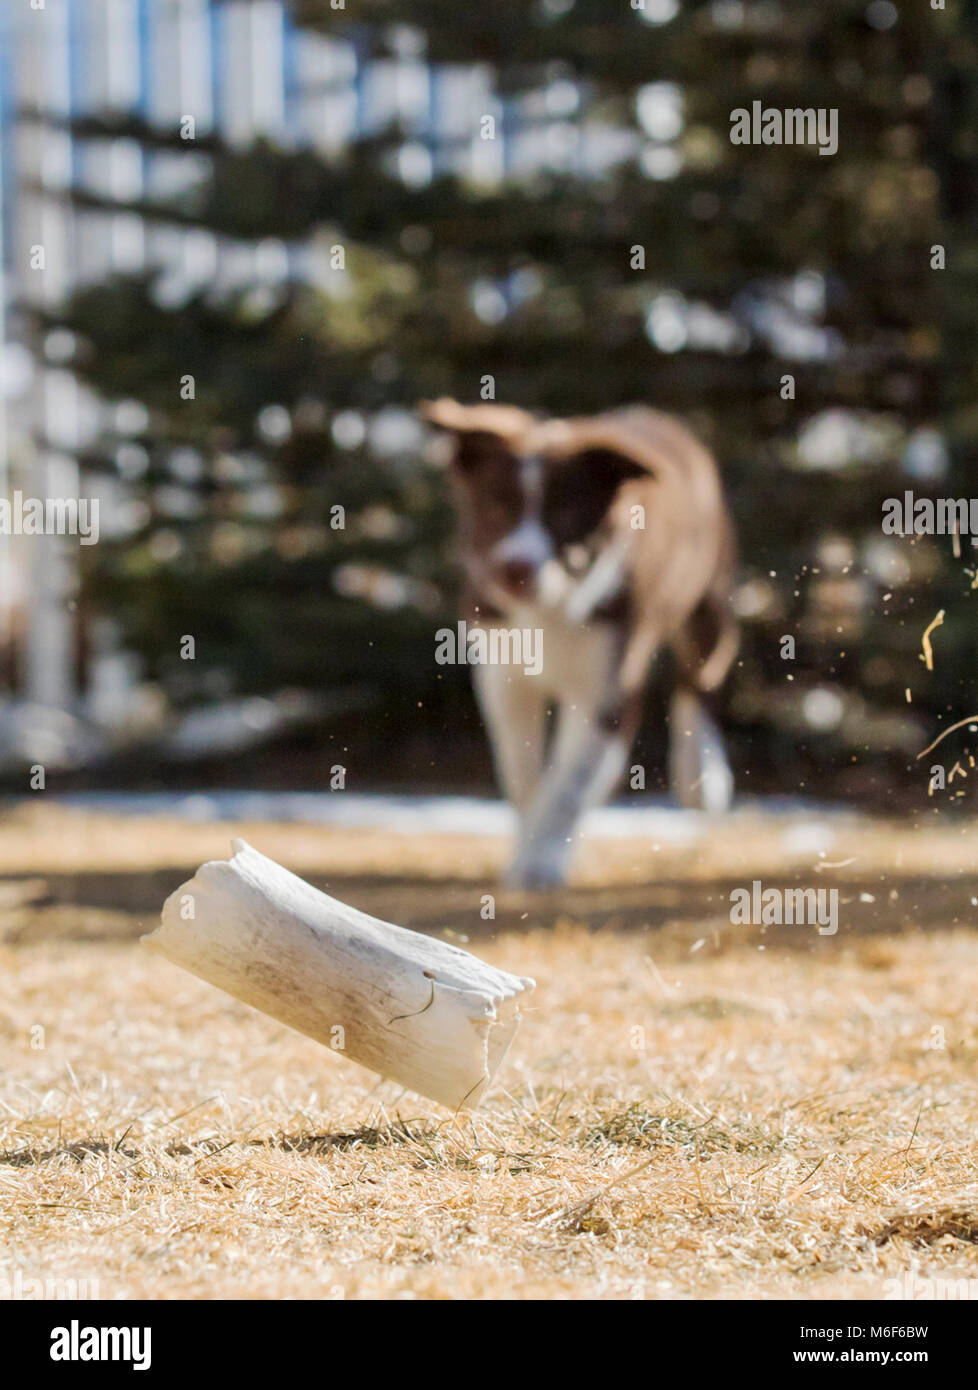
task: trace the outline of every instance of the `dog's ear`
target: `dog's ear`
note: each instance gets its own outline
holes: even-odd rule
[[[432,402],[419,402],[418,414],[453,437],[450,461],[457,471],[464,475],[471,475],[487,467],[512,466],[513,456],[508,440],[520,432],[530,417],[516,408],[487,403],[475,405],[463,405],[450,398],[444,397]]]
[[[442,397],[434,401],[420,401],[416,407],[419,417],[433,425],[439,432],[428,452],[429,460],[441,467],[454,467],[464,469],[459,457],[467,451],[463,447],[469,435],[462,421],[466,409],[450,397]]]
[[[465,429],[464,418],[467,409],[451,398],[442,397],[437,400],[419,402],[417,409],[419,416],[440,428],[451,430]]]
[[[462,474],[471,475],[487,470],[492,470],[498,475],[500,470],[507,472],[515,470],[516,462],[512,450],[504,439],[496,433],[480,429],[469,429],[456,435],[456,445],[453,457],[454,466]]]
[[[443,397],[431,402],[420,402],[417,408],[420,416],[440,428],[458,432],[477,432],[491,434],[507,441],[512,441],[529,430],[534,424],[533,416],[521,408],[485,401],[474,405],[463,405],[451,398]]]
[[[624,482],[632,479],[648,477],[648,469],[624,452],[612,448],[590,447],[571,454],[568,459],[569,464],[578,468],[599,487],[611,494]]]

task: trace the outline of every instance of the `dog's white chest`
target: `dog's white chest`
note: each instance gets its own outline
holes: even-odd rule
[[[525,678],[539,682],[542,691],[550,700],[593,705],[600,702],[613,684],[621,654],[621,637],[616,625],[601,622],[573,623],[560,611],[528,606],[519,609],[512,619],[513,625],[534,630],[538,635],[538,650],[542,652],[542,664],[539,676]]]

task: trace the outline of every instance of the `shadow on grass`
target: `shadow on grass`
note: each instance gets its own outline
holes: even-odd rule
[[[751,886],[750,869],[742,875],[686,879],[674,876],[636,885],[581,885],[539,894],[510,893],[487,881],[425,877],[328,874],[308,876],[316,887],[372,915],[415,930],[441,935],[464,946],[489,939],[500,932],[525,931],[573,922],[595,931],[655,931],[680,925],[707,938],[711,932],[757,933],[758,928],[730,926],[731,890]],[[25,946],[47,941],[97,942],[132,940],[155,927],[163,900],[196,871],[196,863],[178,869],[7,876],[0,887],[0,937],[7,946]],[[878,872],[861,879],[851,875],[764,875],[764,888],[837,888],[839,937],[818,934],[814,928],[769,927],[764,937],[769,947],[794,948],[842,940],[846,936],[967,927],[978,922],[978,873],[955,876],[902,875],[894,869],[881,881]],[[493,918],[482,917],[486,894],[492,895]]]

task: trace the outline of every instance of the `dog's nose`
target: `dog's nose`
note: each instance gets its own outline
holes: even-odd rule
[[[495,574],[499,582],[510,591],[519,592],[528,588],[535,576],[535,568],[531,563],[525,560],[512,558],[498,563],[495,569]]]

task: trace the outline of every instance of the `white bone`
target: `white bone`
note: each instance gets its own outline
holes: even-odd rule
[[[519,995],[534,988],[534,980],[511,975],[452,945],[379,920],[326,895],[239,840],[233,840],[231,860],[209,862],[165,901],[161,926],[142,939],[173,962],[302,1033],[336,1049],[339,1038],[345,1055],[387,1078],[454,1109],[477,1107],[508,1050],[520,1022]]]

